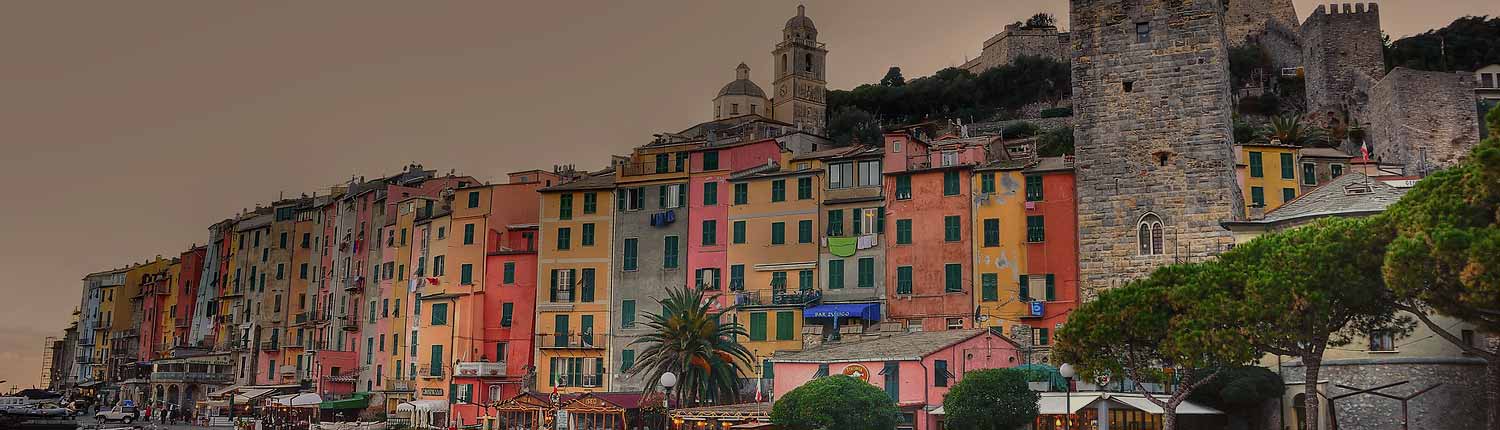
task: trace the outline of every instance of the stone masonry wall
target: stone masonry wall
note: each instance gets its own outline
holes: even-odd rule
[[[1249,39],[1263,32],[1268,22],[1273,20],[1280,24],[1289,26],[1295,30],[1298,26],[1298,17],[1292,0],[1228,0],[1227,9],[1225,15],[1226,36],[1231,46],[1241,45]]]
[[[1274,66],[1278,68],[1289,68],[1300,67],[1304,66],[1303,46],[1300,34],[1295,23],[1287,25],[1278,21],[1268,22],[1262,34],[1252,37],[1255,42],[1260,44],[1268,53]]]
[[[1356,74],[1362,73],[1378,80],[1384,75],[1385,67],[1378,4],[1350,4],[1346,3],[1332,7],[1318,6],[1301,27],[1303,58],[1306,69],[1306,93],[1309,111],[1318,114],[1336,113],[1335,119],[1349,110],[1344,104],[1353,89]]]
[[[965,63],[964,68],[975,74],[979,74],[986,70],[1011,63],[1021,56],[1039,56],[1065,62],[1069,58],[1067,41],[1069,37],[1068,33],[1059,33],[1055,27],[1043,28],[1023,28],[1015,23],[1006,26],[1005,30],[985,41],[980,57]]]
[[[1071,4],[1074,47],[1073,68],[1081,293],[1087,301],[1100,291],[1149,274],[1155,267],[1172,262],[1201,260],[1226,250],[1234,239],[1219,223],[1244,218],[1243,200],[1235,179],[1235,158],[1231,146],[1231,109],[1222,0],[1073,0]],[[1164,255],[1140,255],[1136,237],[1137,222],[1147,214],[1159,215],[1164,225]],[[1149,24],[1149,41],[1137,42],[1138,24]]]
[[[1471,74],[1419,71],[1397,67],[1366,92],[1357,91],[1352,104],[1356,105],[1354,120],[1366,127],[1373,157],[1385,163],[1405,164],[1407,174],[1418,175],[1458,164],[1479,142],[1479,118],[1473,103],[1475,96],[1475,83]],[[1358,142],[1350,142],[1345,149],[1346,153],[1359,154]]]
[[[1338,384],[1361,388],[1370,388],[1402,381],[1411,381],[1407,384],[1382,390],[1381,393],[1404,397],[1435,384],[1443,384],[1409,401],[1408,408],[1410,429],[1483,429],[1486,409],[1483,384],[1485,369],[1482,360],[1458,358],[1429,359],[1410,358],[1385,360],[1377,359],[1335,360],[1323,363],[1318,379],[1328,381],[1329,395],[1339,395],[1352,391],[1334,386]],[[1339,429],[1401,430],[1401,403],[1397,400],[1365,394],[1347,397],[1336,401],[1334,407]],[[1283,369],[1283,378],[1289,381],[1302,381],[1305,370],[1298,364],[1290,364]]]

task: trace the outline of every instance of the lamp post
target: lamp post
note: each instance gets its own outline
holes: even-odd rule
[[[1071,430],[1071,383],[1076,371],[1071,364],[1064,363],[1059,368],[1059,372],[1065,379],[1065,428]]]
[[[234,398],[236,396],[241,392],[238,388],[227,390],[226,394],[229,398],[228,404],[229,408],[229,416],[228,416],[231,428],[237,428],[235,423]]]
[[[670,415],[670,397],[672,388],[677,384],[677,375],[669,371],[662,374],[659,380],[660,384],[664,387],[665,391],[663,400],[664,414],[664,429],[670,429],[672,421]]]

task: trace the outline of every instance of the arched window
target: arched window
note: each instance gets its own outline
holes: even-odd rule
[[[1154,214],[1147,214],[1139,220],[1137,231],[1139,250],[1139,255],[1160,255],[1164,253],[1164,225],[1158,216]]]
[[[783,66],[784,72],[792,72],[792,65],[789,63],[787,54],[783,54],[781,58],[781,62]]]
[[[811,53],[806,53],[804,59],[805,60],[804,67],[806,72],[813,72],[813,57]]]

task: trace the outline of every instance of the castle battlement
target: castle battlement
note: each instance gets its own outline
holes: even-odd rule
[[[1310,17],[1330,17],[1340,15],[1378,14],[1379,10],[1379,3],[1333,3],[1335,4],[1321,5],[1317,6]]]

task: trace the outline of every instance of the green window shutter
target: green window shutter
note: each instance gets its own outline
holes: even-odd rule
[[[502,310],[501,321],[500,325],[503,327],[510,327],[512,323],[513,314],[514,308],[514,303],[507,302],[502,304]]]
[[[810,220],[800,220],[798,223],[798,243],[809,244],[807,243],[812,243],[813,231],[813,222]]]
[[[843,210],[829,210],[827,213],[827,223],[828,221],[827,232],[827,236],[843,236]]]
[[[635,300],[622,300],[621,311],[621,328],[632,328],[635,326],[636,310],[636,304]]]
[[[1293,188],[1283,188],[1282,193],[1282,200],[1283,204],[1284,204],[1293,200],[1296,198],[1296,190]]]
[[[679,247],[679,240],[678,236],[668,236],[664,238],[664,247],[663,268],[669,269],[678,267]]]
[[[844,278],[844,260],[838,259],[828,261],[828,289],[840,289],[844,288],[843,282]]]
[[[877,211],[876,218],[875,233],[884,233],[885,231],[884,225],[886,220],[886,216],[884,207],[877,207],[872,209]]]
[[[771,183],[771,202],[780,202],[785,201],[786,187],[786,180],[776,180]]]
[[[1330,169],[1331,177],[1335,178],[1342,177],[1344,170],[1344,166],[1339,164],[1331,164]]]
[[[857,260],[858,268],[857,288],[874,288],[874,259],[869,257],[865,257]]]
[[[1305,185],[1312,186],[1317,185],[1316,168],[1316,164],[1310,163],[1304,163],[1302,166],[1302,184]],[[1341,173],[1341,169],[1335,169],[1334,173]],[[1340,167],[1335,165],[1331,167]],[[1336,177],[1339,175],[1333,175]]]
[[[962,264],[945,264],[945,292],[962,292]]]
[[[1045,301],[1056,301],[1055,290],[1055,274],[1045,274]]]
[[[716,220],[704,220],[702,223],[701,237],[702,235],[701,244],[704,246],[711,246],[716,244]]]
[[[1264,191],[1263,187],[1251,187],[1251,196],[1252,204],[1257,207],[1266,207],[1265,202]]]
[[[595,223],[586,223],[582,225],[582,229],[581,246],[594,246],[595,230]]]
[[[862,221],[864,209],[852,209],[851,213],[852,234],[856,236],[864,234],[865,223]]]
[[[732,242],[735,244],[742,244],[746,243],[746,221],[734,221],[732,225]]]
[[[464,229],[463,242],[465,245],[474,244],[475,224],[465,224]]]
[[[556,346],[563,346],[567,345],[567,338],[569,334],[569,316],[565,314],[561,314],[559,315],[555,315],[554,322],[554,340]]]
[[[961,240],[961,218],[958,216],[947,216],[944,218],[945,232],[945,241],[950,242],[957,242]]]
[[[620,189],[615,191],[617,199],[615,209],[617,211],[621,211],[625,210],[628,206],[628,190],[624,189]]]
[[[754,312],[750,314],[749,340],[754,341],[762,341],[766,340],[767,318],[766,313],[762,312]]]
[[[774,368],[773,363],[768,359],[764,359],[762,367],[762,374],[763,378],[768,379],[774,379]]]
[[[911,266],[901,266],[897,268],[897,294],[906,295],[912,294],[913,290],[913,275]]]
[[[443,376],[443,367],[445,362],[443,359],[443,345],[439,344],[431,345],[429,368],[430,366],[429,375],[432,376]]]
[[[560,269],[554,269],[550,271],[549,302],[559,302],[559,293],[558,289],[559,283],[558,284]]]
[[[985,219],[983,222],[983,247],[998,247],[1000,239],[999,228],[999,219]]]
[[[565,250],[570,249],[570,243],[571,229],[567,227],[558,228],[556,248],[559,250]]]
[[[896,221],[897,239],[897,244],[912,244],[912,220],[908,219],[900,219]]]
[[[1028,275],[1019,275],[1018,293],[1019,297],[1023,300],[1031,300],[1032,298],[1030,292],[1029,278]]]
[[[667,209],[667,200],[668,186],[664,185],[661,185],[657,187],[658,189],[658,207],[661,209]]]
[[[623,254],[624,253],[622,264],[623,270],[637,270],[637,249],[638,239],[634,238],[628,238],[624,240]]]
[[[715,206],[717,203],[717,182],[705,182],[703,190],[703,206]]]
[[[676,186],[678,197],[677,201],[678,207],[685,207],[689,206],[688,195],[688,188],[689,184],[685,183],[684,184],[680,184]]]
[[[670,166],[669,154],[655,154],[655,163],[654,169],[655,173],[668,173]]]
[[[579,333],[581,338],[585,344],[592,345],[594,341],[592,337],[594,332],[593,327],[593,315],[585,314],[580,316],[580,329]]]
[[[635,360],[635,351],[632,349],[623,349],[621,355],[621,363],[620,372],[623,373],[628,372],[633,367]]]
[[[935,360],[933,370],[933,381],[935,387],[948,387],[948,377],[949,373],[947,369],[947,360]]]
[[[793,340],[794,336],[794,313],[791,311],[778,311],[776,317],[776,340],[781,341]]]
[[[730,278],[730,287],[731,291],[740,291],[744,290],[744,271],[745,265],[740,264],[730,266],[731,271]]]
[[[595,269],[591,268],[583,268],[581,271],[581,278],[579,282],[581,290],[581,301],[587,303],[592,303],[595,299]]]
[[[981,179],[981,193],[995,193],[995,180],[994,173],[989,172],[980,175]]]
[[[480,194],[476,191],[472,191],[467,194],[468,208],[478,208],[480,200]]]
[[[734,193],[734,205],[741,205],[748,204],[748,184],[742,183],[737,183],[733,185]]]
[[[943,184],[943,190],[944,196],[954,196],[959,195],[960,191],[959,174],[957,171],[944,171]]]
[[[702,170],[719,170],[719,155],[718,151],[707,151],[703,153],[703,163]]]
[[[814,289],[814,272],[811,270],[803,270],[799,272],[799,291],[810,291]]]
[[[447,303],[435,303],[432,307],[432,311],[430,317],[430,325],[438,326],[439,325],[446,325],[447,315]]]
[[[645,204],[646,188],[644,187],[635,187],[634,204],[635,204],[634,209],[641,210],[645,208]]]
[[[895,196],[897,200],[908,200],[912,198],[911,175],[900,175],[895,178],[896,185]]]
[[[771,285],[774,292],[784,291],[787,284],[787,276],[786,272],[774,272],[772,275]]]
[[[1295,173],[1293,154],[1289,153],[1280,153],[1280,167],[1282,179],[1295,179]]]
[[[684,153],[677,153],[675,160],[676,161],[675,168],[675,172],[682,172],[686,170],[686,166],[688,158],[688,154]]]
[[[473,265],[467,263],[461,265],[461,279],[460,281],[461,285],[473,285]]]
[[[583,212],[586,214],[593,214],[597,212],[597,192],[589,192],[584,194]]]
[[[998,275],[993,273],[985,273],[981,275],[982,283],[982,301],[989,302],[998,301]]]
[[[1250,176],[1254,178],[1260,178],[1264,176],[1263,171],[1263,167],[1262,152],[1249,152],[1249,162]]]
[[[775,222],[771,224],[771,244],[776,245],[785,244],[785,239],[784,235],[785,226],[785,222]]]
[[[573,194],[564,194],[560,196],[559,218],[562,220],[569,220],[572,216],[572,210]]]
[[[1043,190],[1043,180],[1042,176],[1030,175],[1025,177],[1025,185],[1026,201],[1033,201],[1031,202],[1041,201],[1044,199]]]
[[[506,262],[503,267],[503,284],[514,284],[515,280],[516,266],[514,262]]]
[[[1050,333],[1049,329],[1045,328],[1038,328],[1038,333],[1037,340],[1039,345],[1050,345]]]
[[[1043,216],[1037,215],[1033,216],[1027,216],[1027,241],[1033,243],[1039,243],[1045,241],[1045,225]]]
[[[798,199],[801,200],[812,199],[812,178],[806,177],[798,178]]]

